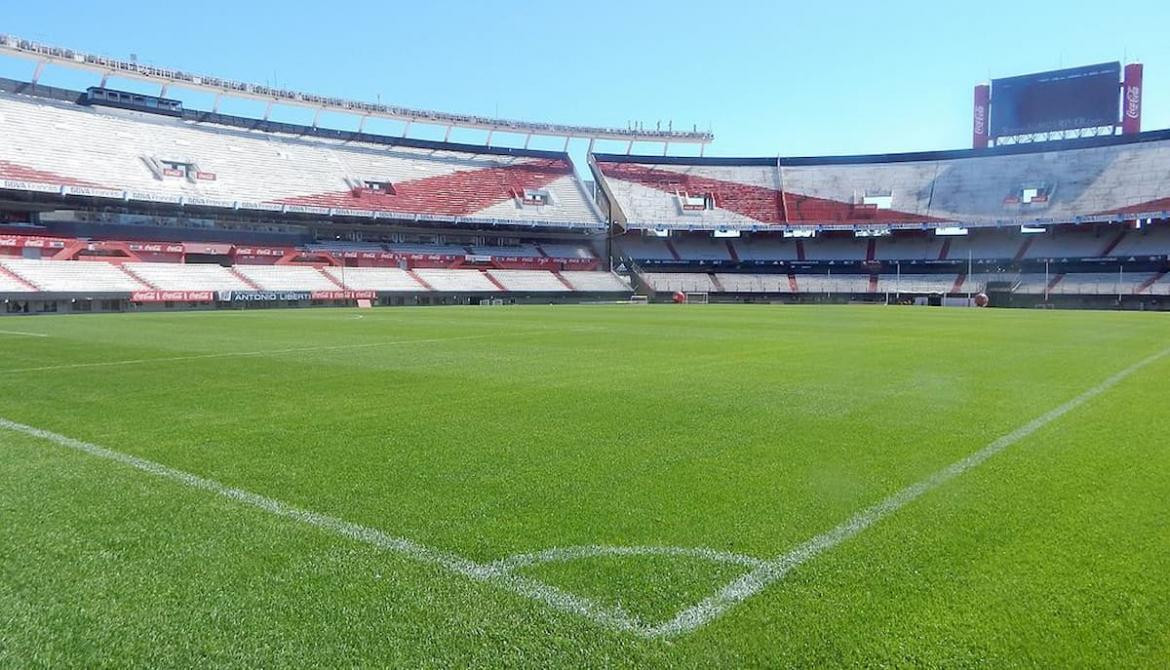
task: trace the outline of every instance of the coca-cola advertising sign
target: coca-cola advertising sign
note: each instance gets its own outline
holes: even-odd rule
[[[1129,86],[1126,90],[1126,99],[1125,114],[1127,118],[1134,119],[1140,118],[1141,112],[1141,96],[1142,94],[1140,86]]]

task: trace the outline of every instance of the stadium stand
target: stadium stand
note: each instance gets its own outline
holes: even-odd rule
[[[654,291],[669,292],[716,292],[717,288],[708,275],[703,273],[664,273],[648,272],[641,274],[642,278]]]
[[[327,267],[323,270],[338,283],[351,290],[364,290],[398,292],[402,291],[409,292],[425,291],[429,290],[412,277],[406,270],[398,268],[366,267]]]
[[[8,189],[33,189],[43,185],[68,186],[89,197],[326,215],[366,217],[383,214],[391,218],[496,222],[600,228],[602,221],[564,153],[479,148],[448,144],[401,140],[392,145],[337,140],[289,133],[259,132],[207,123],[193,123],[161,115],[106,108],[91,108],[56,100],[0,93],[0,129],[6,140],[0,147],[0,177]]]
[[[608,272],[576,271],[563,271],[561,275],[575,290],[583,292],[619,293],[632,291],[630,287],[626,282],[616,275]]]
[[[788,275],[756,274],[718,273],[714,276],[724,291],[736,293],[793,293]]]
[[[525,293],[526,292],[563,292],[573,290],[555,276],[552,272],[527,270],[488,270],[487,273],[506,291]]]
[[[272,265],[237,265],[232,269],[245,280],[259,289],[273,291],[293,291],[297,290],[320,291],[329,291],[338,290],[342,287],[317,268],[308,266]]]
[[[47,292],[129,292],[149,289],[150,288],[115,265],[98,261],[61,261],[3,258],[0,263],[6,270],[25,282]]]
[[[253,289],[241,277],[218,265],[205,264],[128,262],[123,266],[154,289],[167,291],[226,290],[246,290]]]
[[[827,158],[731,158],[663,157],[594,154],[590,163],[597,181],[615,209],[618,222],[626,227],[699,229],[728,228],[760,229],[778,225],[838,227],[940,224],[972,226],[1061,221],[1105,221],[1170,215],[1170,184],[1163,178],[1170,161],[1170,131],[1155,131],[1129,137],[1105,137],[959,151]]]
[[[414,272],[420,280],[435,291],[450,292],[503,292],[502,287],[493,282],[486,274],[477,270],[420,269]]]

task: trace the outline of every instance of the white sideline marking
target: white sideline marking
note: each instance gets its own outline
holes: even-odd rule
[[[476,581],[492,583],[514,593],[545,604],[555,609],[579,615],[611,629],[640,632],[647,626],[616,607],[606,607],[531,578],[516,575],[489,564],[483,564],[403,538],[327,515],[296,507],[271,498],[227,485],[148,460],[48,431],[0,418],[0,429],[16,432],[51,442],[64,447],[125,465],[158,477],[170,480],[251,506],[280,517],[289,519],[428,564],[434,565]]]
[[[727,585],[709,598],[677,614],[674,619],[644,632],[650,636],[670,636],[688,633],[714,620],[735,605],[758,593],[773,583],[782,579],[793,569],[848,540],[920,497],[968,471],[1112,388],[1136,372],[1170,354],[1169,347],[1128,367],[1072,399],[994,441],[976,452],[895,493],[874,505],[859,512],[832,529],[814,537],[786,553],[776,557]]]
[[[41,333],[36,333],[17,331],[4,330],[0,330],[0,335],[20,336],[33,337],[49,337],[49,335]]]
[[[301,508],[141,458],[34,427],[0,418],[0,429],[20,433],[127,466],[263,510],[270,513],[441,568],[476,581],[488,583],[561,611],[579,615],[604,627],[653,639],[691,633],[783,578],[795,568],[846,541],[894,513],[911,502],[955,478],[1105,392],[1143,368],[1169,355],[1169,348],[1136,363],[961,460],[859,512],[836,527],[809,540],[790,551],[767,561],[714,549],[667,547],[615,547],[596,545],[551,549],[541,552],[517,555],[490,563],[481,563],[371,528]],[[531,578],[515,574],[516,569],[542,563],[612,555],[621,556],[651,555],[694,558],[741,565],[752,569],[701,602],[678,613],[672,620],[652,626],[616,607],[608,607]]]
[[[241,352],[230,352],[136,359],[67,364],[9,369],[0,369],[0,374],[47,371],[67,369],[122,366],[151,363],[172,362],[279,354],[356,349],[398,345],[419,344],[478,339],[498,337],[498,333],[490,333],[454,337],[405,340],[392,340],[368,343],[275,349]]]

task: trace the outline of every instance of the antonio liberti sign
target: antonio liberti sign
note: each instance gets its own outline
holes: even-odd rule
[[[284,301],[376,299],[376,291],[200,291],[139,291],[131,293],[131,301],[141,303],[174,302],[269,302]]]

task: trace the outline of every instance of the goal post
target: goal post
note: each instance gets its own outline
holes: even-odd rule
[[[705,292],[685,292],[686,300],[684,301],[688,304],[709,304],[709,293]]]

